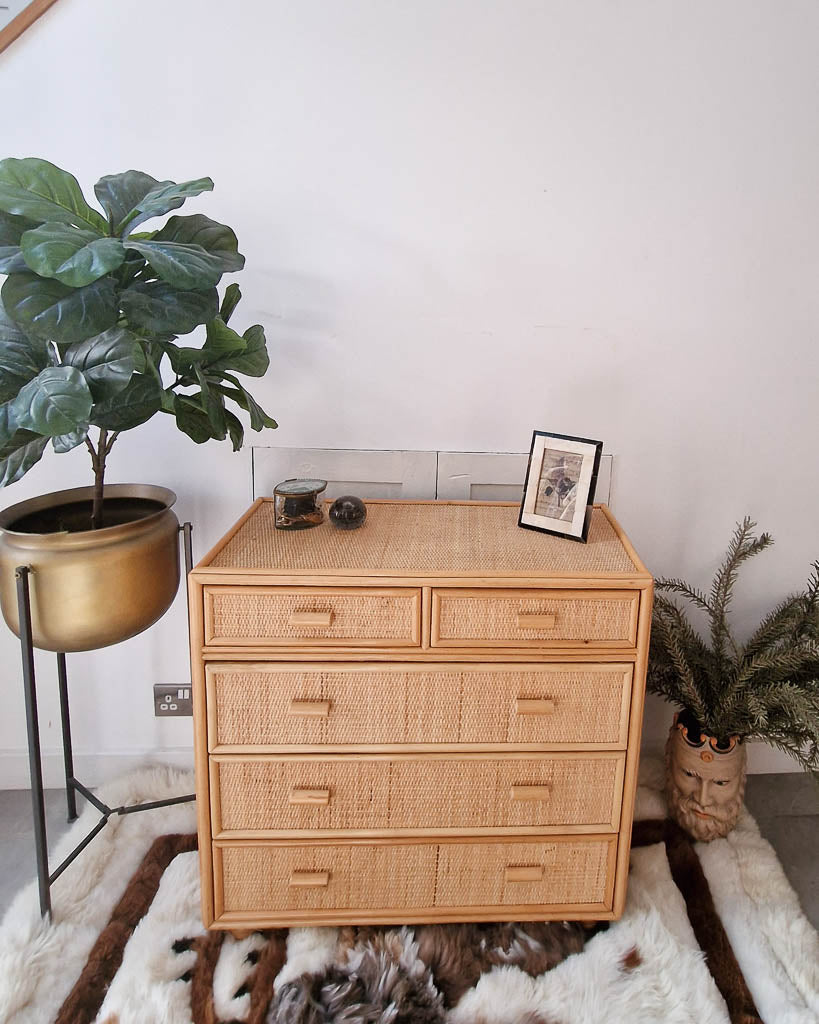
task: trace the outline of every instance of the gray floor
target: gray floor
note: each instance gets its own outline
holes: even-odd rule
[[[793,773],[748,776],[745,802],[759,824],[762,833],[775,848],[807,916],[815,927],[819,926],[819,788],[808,775]],[[19,888],[36,875],[32,834],[30,795],[28,791],[0,791],[0,863],[3,867],[0,877],[0,916],[4,912]],[[51,846],[67,830],[65,797],[62,790],[48,790],[46,796],[48,838]],[[82,799],[78,797],[78,807],[82,808]]]
[[[815,928],[819,929],[819,794],[819,786],[808,774],[781,774],[753,775],[748,777],[745,798],[746,806],[757,822],[763,835],[775,848],[787,876],[800,899],[804,912]]]

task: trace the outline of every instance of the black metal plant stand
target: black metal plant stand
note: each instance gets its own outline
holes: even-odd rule
[[[194,801],[195,794],[130,806],[110,807],[98,798],[74,776],[65,653],[57,653],[57,661],[68,818],[70,822],[77,818],[76,799],[77,792],[100,811],[102,818],[53,872],[49,873],[44,796],[34,662],[34,646],[32,640],[29,582],[30,566],[21,566],[16,569],[17,593],[29,756],[35,845],[41,916],[51,915],[51,885],[104,827],[111,816],[127,814]],[[193,566],[192,545],[192,524],[188,522],[178,528],[182,532],[186,578]]]

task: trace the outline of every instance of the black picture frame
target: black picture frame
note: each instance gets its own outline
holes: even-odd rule
[[[587,541],[603,443],[592,439],[535,430],[533,434],[518,522],[520,527],[558,536],[583,543]]]

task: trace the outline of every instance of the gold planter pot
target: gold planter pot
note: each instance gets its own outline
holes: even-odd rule
[[[33,640],[35,647],[50,651],[77,652],[108,646],[138,634],[162,616],[172,602],[179,586],[178,521],[171,508],[177,496],[167,488],[145,485],[115,484],[104,488],[104,511],[106,526],[97,530],[76,528],[89,520],[94,487],[77,488],[45,495],[15,505],[0,512],[0,605],[6,623],[19,636],[16,578],[15,571],[19,566],[29,566]]]

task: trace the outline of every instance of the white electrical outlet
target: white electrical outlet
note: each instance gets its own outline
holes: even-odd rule
[[[156,717],[192,716],[192,691],[190,683],[158,683],[153,686],[154,698],[154,712]]]

